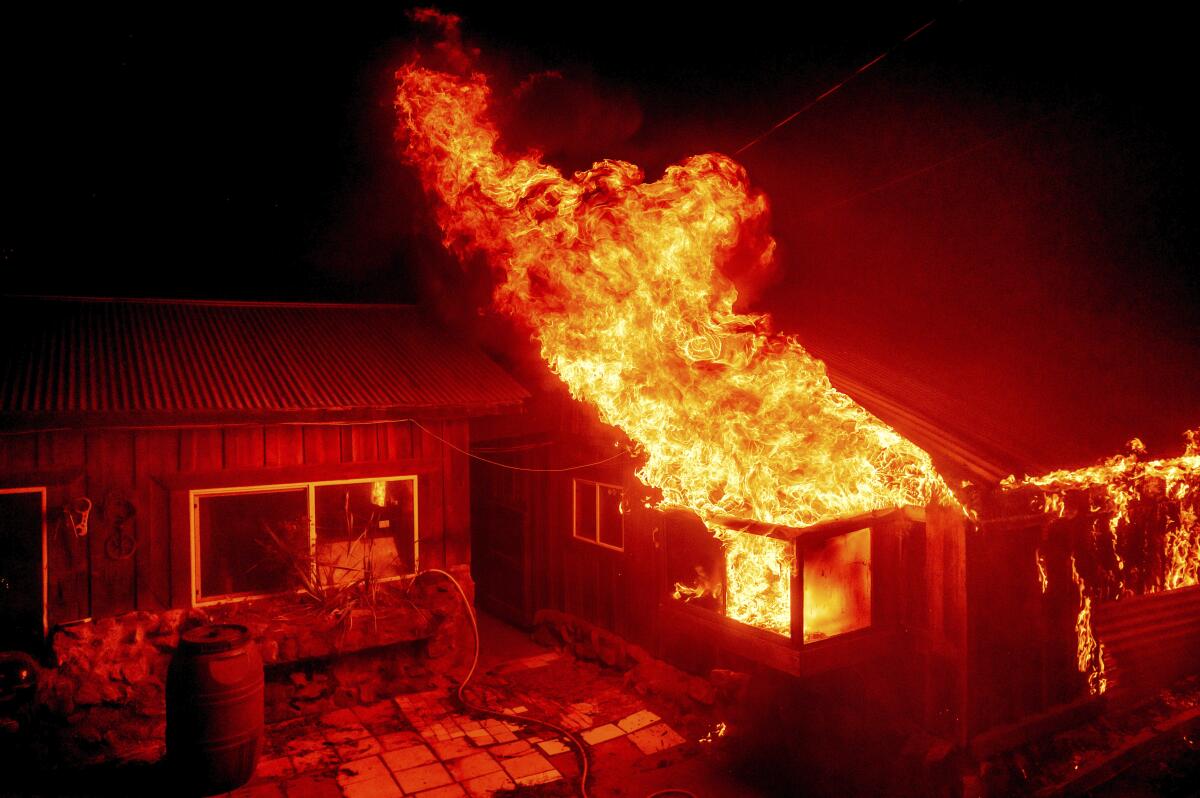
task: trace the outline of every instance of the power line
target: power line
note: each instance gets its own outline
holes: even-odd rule
[[[914,30],[894,45],[865,63],[838,83],[828,89],[811,101],[796,111],[776,123],[764,132],[735,151],[734,156],[739,155],[766,138],[835,93],[859,76],[870,70],[901,46],[915,38],[934,24],[937,19],[931,19]]]

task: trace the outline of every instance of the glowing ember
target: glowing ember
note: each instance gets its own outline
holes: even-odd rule
[[[768,317],[736,312],[737,290],[723,271],[761,268],[772,259],[774,241],[764,233],[767,199],[751,189],[743,167],[721,154],[698,155],[668,169],[658,181],[648,183],[636,165],[606,160],[568,178],[532,155],[513,158],[501,152],[498,132],[488,115],[489,90],[482,75],[454,76],[413,65],[397,72],[399,134],[426,187],[439,198],[438,217],[447,245],[461,254],[481,251],[499,274],[495,302],[532,328],[547,364],[568,384],[573,396],[599,407],[601,417],[639,444],[645,459],[636,475],[646,484],[661,489],[663,505],[689,508],[707,522],[719,514],[796,526],[891,506],[922,505],[949,493],[924,453],[830,384],[823,365],[792,339],[771,331]],[[732,618],[787,633],[792,559],[775,543],[709,526],[728,543],[727,612]]]

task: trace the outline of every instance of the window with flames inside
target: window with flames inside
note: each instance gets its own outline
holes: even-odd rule
[[[416,571],[418,552],[416,476],[395,476],[386,478],[230,488],[192,491],[193,583],[194,604],[200,605],[303,590],[307,585],[336,586],[362,581],[394,579]]]
[[[711,611],[751,627],[808,644],[869,628],[872,623],[872,529],[864,528],[808,542],[792,542],[749,532],[726,531],[715,537],[701,523],[667,526],[667,563],[674,599],[694,609]],[[792,629],[799,615],[803,626],[799,631]],[[799,602],[803,612],[793,613],[795,603]]]

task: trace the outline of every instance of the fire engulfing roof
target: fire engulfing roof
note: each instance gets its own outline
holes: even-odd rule
[[[520,404],[529,394],[476,347],[438,328],[412,306],[304,304],[116,299],[5,297],[0,304],[0,428],[34,428],[63,425],[215,423],[256,419],[328,420],[396,417],[399,413],[478,416]]]

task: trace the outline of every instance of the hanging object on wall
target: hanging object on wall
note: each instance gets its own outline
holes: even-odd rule
[[[85,496],[73,499],[63,506],[63,518],[73,531],[77,538],[87,536],[89,518],[93,505],[90,499]]]
[[[110,559],[119,560],[131,558],[138,547],[137,532],[127,527],[136,515],[136,509],[133,504],[118,494],[113,493],[106,497],[103,510],[104,519],[111,524],[111,532],[105,541],[105,553]]]

